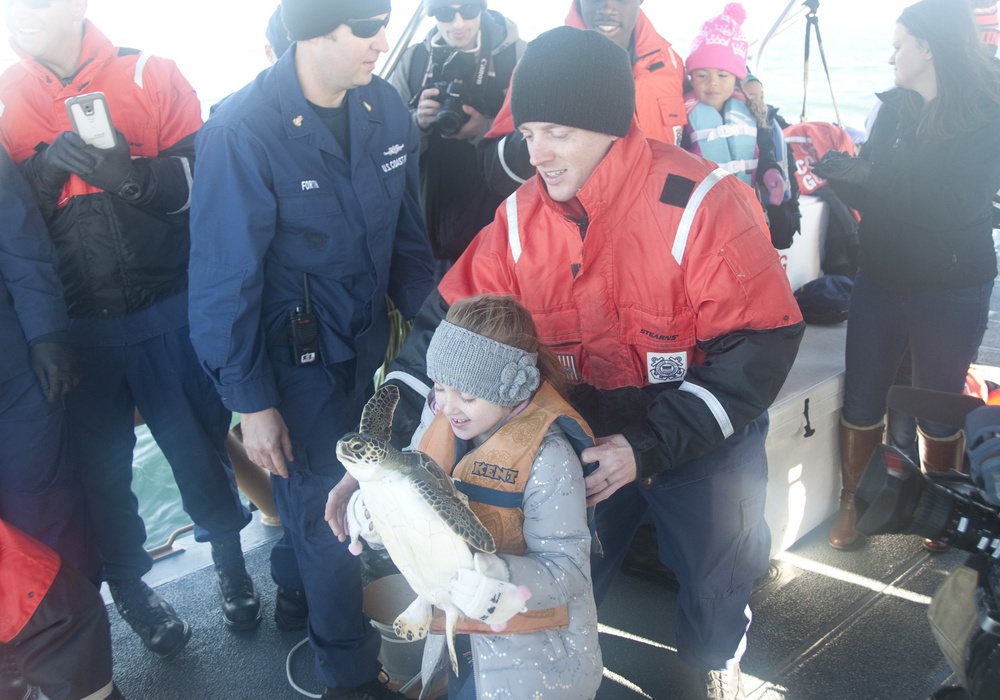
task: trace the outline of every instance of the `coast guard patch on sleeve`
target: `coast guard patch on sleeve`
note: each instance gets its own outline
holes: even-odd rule
[[[661,383],[682,381],[686,375],[687,367],[687,353],[663,353],[647,352],[647,378],[650,383]]]

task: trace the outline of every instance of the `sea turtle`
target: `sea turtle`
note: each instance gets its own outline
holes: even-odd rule
[[[459,569],[474,569],[473,551],[494,553],[496,549],[493,537],[459,495],[450,477],[427,455],[418,451],[401,452],[389,444],[392,416],[399,398],[398,387],[385,384],[365,405],[358,432],[345,435],[337,444],[337,454],[346,469],[360,484],[365,505],[391,558],[417,595],[417,599],[395,619],[393,627],[397,635],[410,641],[426,637],[430,625],[433,605],[444,611],[449,654],[453,670],[457,673],[457,661],[453,641],[455,626],[461,613],[451,601],[450,592],[453,578]]]

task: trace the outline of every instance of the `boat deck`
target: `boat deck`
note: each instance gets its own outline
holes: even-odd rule
[[[853,552],[838,552],[826,545],[827,520],[807,532],[785,533],[795,543],[774,557],[773,575],[755,591],[748,649],[741,663],[750,700],[924,700],[940,683],[955,681],[934,640],[926,616],[930,597],[951,570],[965,559],[965,553],[929,554],[915,536],[879,536]],[[286,656],[305,634],[277,631],[272,620],[275,586],[269,575],[269,544],[280,535],[280,529],[264,527],[256,519],[242,534],[248,566],[261,594],[265,618],[258,630],[241,634],[228,632],[221,621],[209,548],[186,537],[179,542],[186,550],[158,562],[148,578],[193,626],[192,641],[172,662],[162,662],[148,653],[114,610],[110,608],[117,683],[130,700],[292,700],[303,697],[286,681]],[[677,592],[652,582],[619,574],[599,612],[606,675],[598,694],[599,700],[684,700],[695,696],[673,647]],[[988,328],[977,359],[995,382],[1000,380],[1000,284],[993,292]],[[305,689],[317,694],[320,689],[313,675],[311,651],[306,644],[293,655],[290,675]],[[818,328],[813,339],[839,354],[839,348],[827,342]],[[810,445],[814,457],[823,448]],[[811,501],[810,510],[823,506]]]
[[[742,664],[748,698],[912,700],[926,697],[951,674],[935,643],[925,616],[930,596],[951,569],[965,558],[960,551],[935,556],[924,551],[916,537],[884,536],[872,539],[855,552],[836,552],[825,544],[825,527],[818,527],[775,560],[772,575],[755,593],[749,647]],[[275,588],[268,571],[269,544],[280,530],[261,526],[256,522],[243,533],[248,565],[261,594],[264,618],[259,630],[233,634],[222,625],[208,547],[186,538],[179,541],[186,550],[157,563],[150,580],[194,628],[190,643],[173,661],[163,662],[149,654],[114,610],[110,608],[117,683],[128,698],[143,700],[292,700],[303,697],[286,680],[286,655],[305,634],[276,630],[272,618]],[[606,676],[597,697],[601,700],[678,699],[696,697],[674,650],[676,592],[661,584],[620,574],[599,611]],[[296,651],[290,666],[294,680],[307,691],[317,693],[321,690],[313,675],[311,652],[306,644]]]

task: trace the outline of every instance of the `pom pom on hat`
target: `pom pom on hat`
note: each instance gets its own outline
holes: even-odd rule
[[[741,26],[746,18],[746,11],[740,3],[734,2],[726,5],[723,13],[705,22],[692,43],[691,52],[684,64],[688,73],[701,68],[708,68],[727,71],[742,80],[747,74],[746,66],[749,44]]]

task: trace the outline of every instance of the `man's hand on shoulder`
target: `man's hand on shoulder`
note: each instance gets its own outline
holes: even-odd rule
[[[286,462],[294,460],[290,438],[286,424],[277,409],[272,407],[258,412],[241,414],[241,426],[244,447],[250,460],[277,476],[287,478],[288,474]]]
[[[593,506],[608,498],[625,485],[635,481],[638,472],[634,451],[623,435],[616,434],[603,438],[598,438],[596,446],[585,449],[581,454],[581,459],[584,464],[595,462],[599,463],[598,468],[585,478],[587,506]]]

